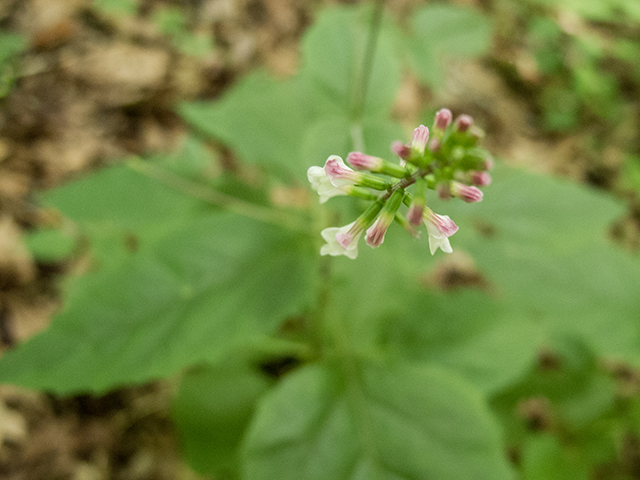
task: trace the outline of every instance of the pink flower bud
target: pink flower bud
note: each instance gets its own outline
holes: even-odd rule
[[[463,115],[458,116],[455,122],[455,130],[459,132],[466,132],[473,124],[473,120],[471,116],[465,114],[461,114]]]
[[[434,128],[440,130],[444,131],[451,123],[452,119],[452,113],[448,108],[443,108],[438,111],[435,116],[434,123]]]
[[[414,202],[410,206],[407,212],[407,219],[411,225],[418,226],[422,221],[425,207],[421,204]]]
[[[400,141],[394,141],[391,146],[391,151],[396,155],[402,159],[408,159],[410,155],[410,144],[404,144]]]
[[[429,136],[429,130],[425,125],[421,125],[415,129],[414,129],[411,146],[411,151],[415,153],[418,156],[423,156],[424,154],[427,143]]]
[[[468,186],[455,181],[451,181],[450,184],[450,191],[452,196],[459,198],[468,203],[481,202],[484,194],[476,187],[472,186]]]
[[[379,158],[375,157],[359,152],[352,152],[348,154],[347,159],[348,163],[358,170],[376,171],[381,169],[383,165],[383,160]]]
[[[440,181],[436,186],[436,191],[438,195],[438,197],[442,200],[449,200],[451,197],[451,193],[450,186],[448,181]]]
[[[368,246],[372,248],[376,248],[382,244],[387,230],[390,225],[393,218],[388,215],[381,214],[376,220],[370,228],[366,230],[365,240]]]
[[[439,149],[441,145],[441,141],[439,139],[435,138],[434,138],[429,141],[428,147],[431,152],[437,152]]]
[[[473,184],[479,187],[489,186],[492,181],[491,175],[489,173],[482,171],[470,171],[470,177]]]

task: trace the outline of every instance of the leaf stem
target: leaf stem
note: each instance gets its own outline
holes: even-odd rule
[[[207,186],[186,179],[152,163],[135,156],[127,165],[132,169],[148,177],[158,181],[180,192],[195,198],[224,208],[228,211],[263,222],[287,228],[291,230],[309,233],[309,224],[301,218],[297,218],[288,213],[248,202],[215,190]]]

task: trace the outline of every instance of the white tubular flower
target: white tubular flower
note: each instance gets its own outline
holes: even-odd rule
[[[321,234],[323,238],[327,243],[321,247],[320,251],[321,255],[328,255],[335,256],[344,255],[354,260],[358,254],[358,241],[364,229],[359,225],[355,225],[359,222],[355,221],[343,227],[332,227],[322,230]]]
[[[448,253],[452,253],[452,248],[449,241],[448,237],[440,232],[434,225],[430,223],[426,223],[428,233],[429,237],[429,245],[431,254],[434,255],[437,249],[440,248],[443,252]]]
[[[313,166],[308,169],[307,174],[308,179],[311,184],[313,189],[320,195],[320,203],[325,203],[328,199],[336,196],[347,195],[347,193],[339,188],[335,187],[330,181],[322,167]]]
[[[458,230],[458,226],[446,215],[438,215],[428,208],[425,207],[424,222],[428,230],[430,251],[433,256],[438,248],[447,253],[452,253],[452,248],[448,238]]]

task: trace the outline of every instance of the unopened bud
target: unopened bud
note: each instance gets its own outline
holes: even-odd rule
[[[398,210],[402,202],[404,195],[404,190],[398,189],[392,193],[379,215],[371,227],[367,229],[365,239],[366,242],[371,248],[375,248],[379,246],[383,243],[386,232],[393,221]]]
[[[452,113],[448,108],[443,108],[438,111],[435,116],[433,128],[438,130],[443,131],[451,124],[452,118]]]
[[[471,116],[463,114],[456,118],[455,124],[454,126],[455,130],[462,133],[467,131],[473,124],[473,120]]]
[[[347,162],[357,170],[379,171],[383,163],[382,159],[359,152],[350,152],[347,157]]]
[[[468,203],[473,203],[482,201],[483,193],[476,187],[472,186],[468,186],[455,181],[451,181],[450,184],[450,191],[452,196],[459,198]]]
[[[397,156],[405,160],[409,158],[410,154],[410,144],[404,144],[400,141],[394,141],[391,146],[391,151]]]
[[[489,186],[492,181],[491,175],[489,173],[482,171],[469,171],[470,175],[471,181],[475,186],[482,187]]]
[[[414,129],[411,147],[410,146],[412,156],[417,157],[423,157],[429,136],[429,130],[425,125],[421,125],[415,129]]]
[[[450,186],[448,181],[441,181],[436,184],[436,191],[438,195],[438,197],[442,200],[449,200],[451,197],[451,191]]]

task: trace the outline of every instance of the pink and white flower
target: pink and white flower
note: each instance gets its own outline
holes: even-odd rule
[[[320,203],[325,203],[328,199],[336,196],[347,195],[347,193],[339,188],[335,187],[330,181],[322,167],[317,166],[313,166],[308,169],[307,174],[308,179],[311,184],[313,189],[320,195]]]
[[[430,252],[433,255],[439,247],[443,252],[450,253],[453,251],[449,241],[449,237],[456,233],[459,227],[446,215],[439,215],[435,213],[430,209],[425,207],[424,222],[426,226],[429,237]]]
[[[342,227],[332,227],[322,230],[321,234],[323,238],[327,243],[321,247],[320,251],[321,255],[328,255],[335,256],[344,255],[352,259],[356,258],[358,254],[358,242],[363,232],[362,224],[356,220],[356,221]]]
[[[324,167],[324,171],[330,182],[335,187],[340,187],[349,185],[353,185],[361,179],[362,174],[356,172],[346,165],[342,159],[342,158],[336,155],[332,155],[327,160]]]

